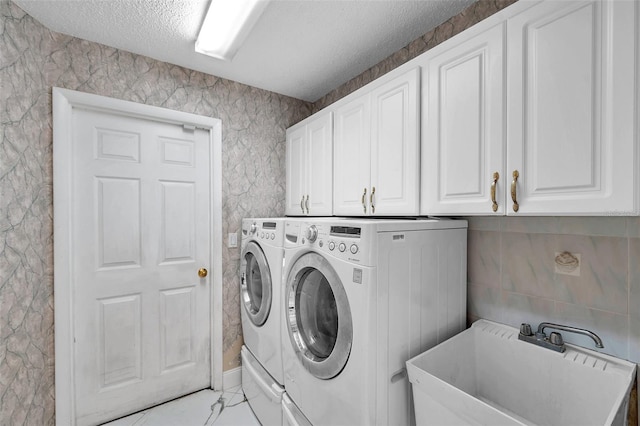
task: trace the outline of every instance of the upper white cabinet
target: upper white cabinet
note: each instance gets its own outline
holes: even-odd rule
[[[365,94],[336,109],[334,135],[335,142],[334,157],[334,211],[336,215],[360,216],[369,214],[368,199],[370,188],[371,164],[371,94]]]
[[[372,215],[378,216],[415,215],[419,213],[419,124],[418,120],[419,106],[419,69],[415,68],[338,107],[335,114],[334,151],[333,210],[335,215],[359,216]]]
[[[423,68],[422,163],[422,193],[421,214],[597,215],[608,214],[635,214],[638,210],[638,151],[634,142],[634,124],[638,115],[635,103],[637,42],[635,26],[637,1],[518,2],[499,16],[494,16],[427,52],[421,60]]]
[[[422,95],[422,146],[421,211],[425,214],[448,214],[463,215],[481,212],[505,214],[503,174],[505,155],[505,113],[504,106],[505,90],[504,65],[505,61],[504,48],[505,23],[501,22],[481,31],[471,29],[429,51],[424,57]]]
[[[322,112],[288,129],[286,140],[286,214],[292,216],[308,215],[319,216],[332,216],[332,112]]]
[[[567,2],[548,1],[532,7],[508,20],[507,25],[508,50],[507,89],[507,178],[512,182],[514,201],[509,198],[508,214],[569,214],[634,214],[638,209],[637,164],[637,149],[634,142],[634,120],[638,120],[635,105],[637,34],[634,29],[636,1],[601,1]]]

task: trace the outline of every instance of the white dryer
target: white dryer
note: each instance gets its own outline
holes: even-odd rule
[[[316,221],[310,219],[285,222],[284,304],[285,316],[282,326],[284,378],[286,393],[313,425],[406,425],[414,423],[409,385],[405,365],[407,360],[463,330],[466,325],[466,221],[429,219],[419,220],[391,220],[343,219]]]
[[[284,391],[283,386],[282,354],[281,349],[282,296],[282,278],[284,218],[255,218],[242,220],[240,281],[241,317],[245,345],[242,350],[242,384],[243,390],[251,407],[262,424],[280,424],[282,420],[281,398]]]

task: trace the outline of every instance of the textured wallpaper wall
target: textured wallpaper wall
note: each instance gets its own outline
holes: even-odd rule
[[[86,41],[51,32],[10,2],[0,0],[0,346],[0,423],[37,425],[54,424],[53,269],[52,174],[52,123],[51,90],[53,86],[86,92],[218,118],[222,120],[223,231],[224,359],[224,370],[238,366],[240,346],[242,342],[238,292],[239,249],[226,249],[226,234],[239,231],[242,217],[283,215],[285,195],[285,129],[309,115],[312,105],[301,101]]]

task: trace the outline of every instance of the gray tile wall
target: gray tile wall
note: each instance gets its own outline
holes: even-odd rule
[[[634,217],[496,217],[492,218],[469,218],[468,263],[468,314],[470,322],[481,317],[518,327],[524,321],[535,326],[543,320],[590,329],[603,338],[605,349],[595,349],[590,339],[563,332],[565,340],[640,364],[640,218]],[[563,275],[555,271],[555,255],[565,251],[581,255],[580,276]]]

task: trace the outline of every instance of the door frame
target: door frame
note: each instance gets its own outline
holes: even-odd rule
[[[72,112],[74,108],[126,115],[130,117],[203,129],[209,131],[210,153],[210,168],[209,172],[211,192],[210,209],[210,227],[212,234],[211,267],[210,328],[211,332],[210,357],[211,368],[210,387],[216,390],[222,389],[222,248],[222,167],[221,154],[222,136],[220,119],[208,117],[71,90],[53,87],[53,203],[54,225],[54,294],[55,370],[55,415],[57,424],[75,425],[75,389],[73,368],[75,361],[72,341],[74,336],[72,271],[73,259],[68,255],[72,249],[71,226],[71,191],[73,179],[71,167]]]

